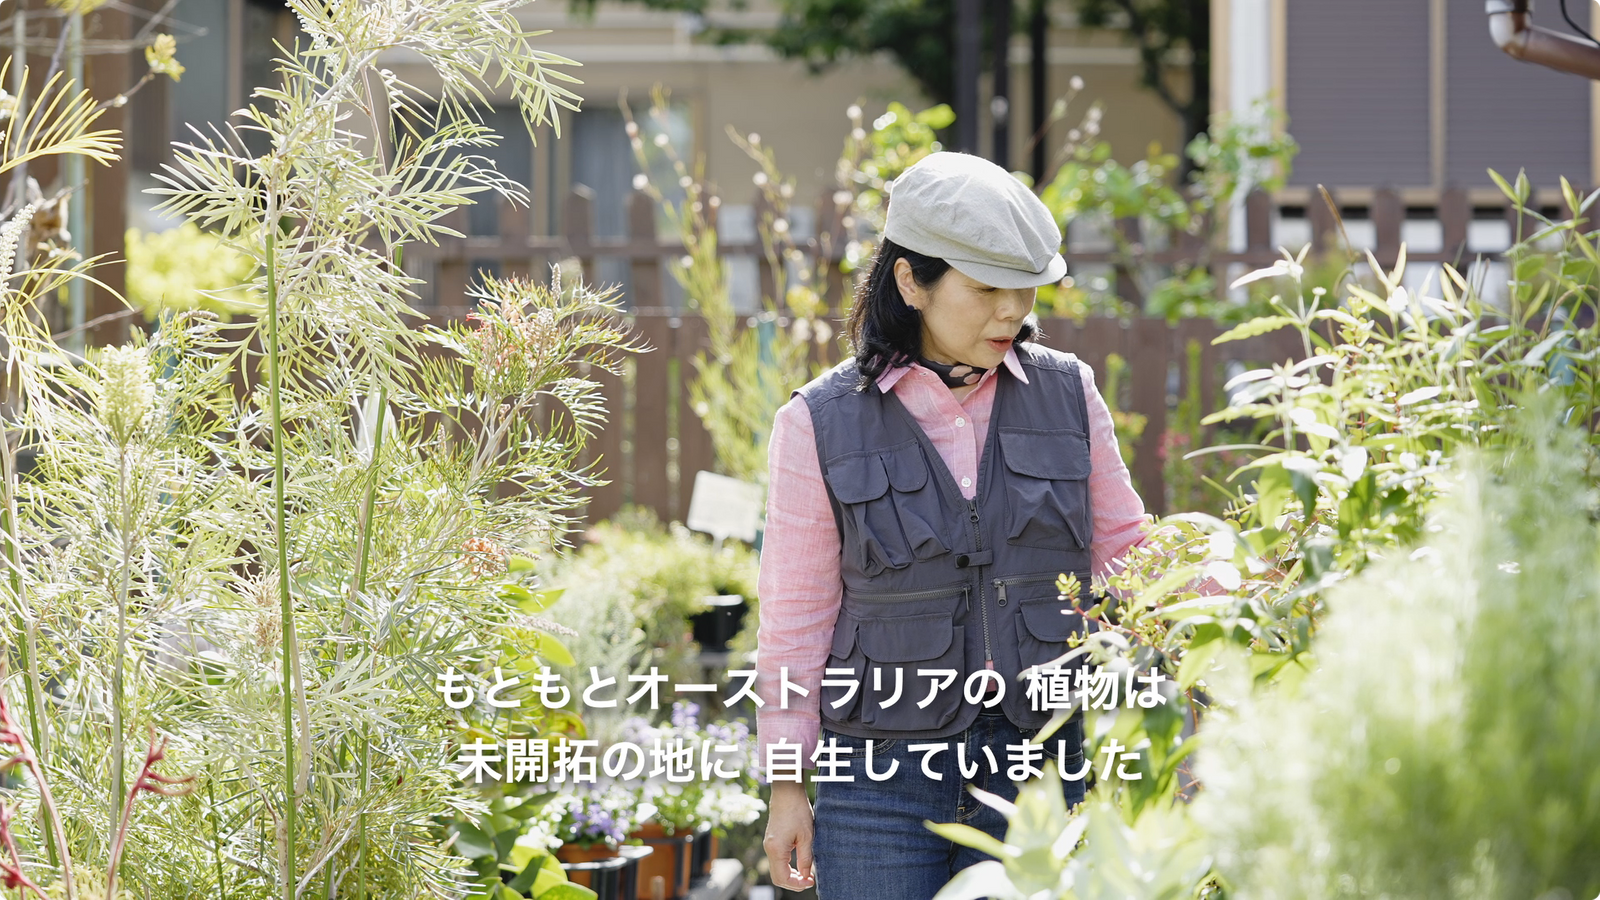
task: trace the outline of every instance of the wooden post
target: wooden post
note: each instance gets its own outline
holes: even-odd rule
[[[607,413],[607,421],[601,432],[593,437],[584,454],[585,462],[594,462],[609,483],[591,488],[586,492],[589,498],[584,517],[587,524],[594,524],[615,514],[622,505],[629,476],[622,450],[627,400],[623,379],[600,368],[592,368],[588,376],[600,385]]]
[[[1139,219],[1132,217],[1126,217],[1117,220],[1114,225],[1123,240],[1130,247],[1130,255],[1135,258],[1127,262],[1119,262],[1115,267],[1117,296],[1134,311],[1142,314],[1145,304],[1145,299],[1139,289],[1134,272],[1135,267],[1139,265],[1138,257],[1142,255],[1141,233]]]
[[[564,200],[562,211],[562,229],[569,253],[581,260],[584,282],[593,285],[595,278],[593,239],[593,209],[594,191],[586,185],[576,184]]]
[[[1459,266],[1467,260],[1468,238],[1471,215],[1471,208],[1467,192],[1459,186],[1450,186],[1442,193],[1438,211],[1443,237],[1441,250]]]
[[[1250,266],[1255,267],[1270,265],[1275,252],[1272,241],[1272,228],[1273,204],[1270,195],[1259,189],[1255,189],[1247,196],[1245,204],[1246,222],[1246,249],[1251,257]]]
[[[835,200],[838,195],[852,196],[850,192],[825,185],[820,192],[816,209],[816,233],[813,243],[812,265],[821,278],[825,293],[824,298],[830,315],[837,315],[844,305],[844,277],[839,268],[847,242],[847,231],[843,224],[847,208]]]
[[[1129,365],[1132,410],[1146,416],[1147,423],[1136,448],[1132,473],[1148,511],[1158,516],[1165,514],[1163,473],[1159,450],[1167,425],[1167,378],[1170,362],[1171,331],[1164,319],[1141,318],[1133,321],[1125,354]]]
[[[677,418],[678,464],[679,489],[674,515],[681,518],[686,515],[696,473],[701,470],[715,471],[715,452],[711,437],[693,408],[688,387],[698,375],[693,361],[696,353],[702,350],[709,352],[709,331],[706,321],[699,315],[672,319],[673,352],[679,363],[679,405]]]
[[[87,346],[117,344],[127,341],[132,320],[125,315],[126,305],[116,296],[125,293],[125,245],[128,166],[123,160],[107,166],[91,162],[86,166],[88,199],[89,250],[92,254],[112,253],[111,260],[94,268],[93,275],[107,286],[87,285],[85,323],[105,318],[101,323],[86,329],[85,342]],[[87,56],[85,68],[86,86],[97,100],[107,101],[129,88],[129,54],[119,52]],[[99,10],[90,15],[86,30],[97,40],[122,41],[129,37],[129,14],[114,7]],[[126,108],[113,106],[105,110],[95,127],[127,131]]]
[[[447,317],[458,315],[467,309],[466,290],[470,276],[464,238],[441,234],[438,238],[439,250],[434,269],[434,284],[433,303],[434,311]],[[465,207],[452,210],[443,217],[442,222],[447,227],[464,234],[467,226],[467,216]]]
[[[636,356],[633,450],[633,503],[653,509],[664,521],[671,520],[668,440],[669,368],[668,361],[673,352],[673,336],[666,317],[658,315],[637,316],[638,330],[651,349]]]
[[[531,255],[529,251],[528,240],[530,229],[531,209],[497,196],[500,215],[499,221],[500,257],[502,277],[529,277],[531,270]]]
[[[770,222],[778,217],[778,212],[769,202],[764,191],[757,191],[752,207],[753,217],[753,241],[759,274],[759,295],[755,304],[757,310],[764,308],[764,302],[769,299],[779,309],[783,308],[785,298],[777,295],[776,279],[771,261],[763,248],[761,233],[764,222],[770,229]],[[787,235],[772,233],[773,241],[781,260],[781,245],[786,242]],[[733,300],[737,309],[737,299]]]
[[[1342,238],[1339,233],[1339,217],[1336,205],[1331,207],[1318,190],[1312,194],[1307,211],[1312,233],[1313,255],[1319,257],[1336,252],[1340,252]],[[1329,196],[1333,198],[1333,202],[1337,205],[1337,195],[1330,191]]]
[[[634,190],[627,200],[627,215],[632,295],[626,303],[634,311],[659,309],[663,303],[661,279],[660,251],[657,240],[655,200],[645,190]]]
[[[1392,268],[1397,262],[1401,245],[1401,231],[1404,218],[1404,208],[1398,193],[1391,188],[1382,188],[1375,193],[1371,208],[1371,214],[1376,234],[1376,245],[1374,255],[1380,265],[1387,269]]]

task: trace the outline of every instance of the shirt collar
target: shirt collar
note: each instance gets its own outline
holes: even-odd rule
[[[918,369],[925,369],[914,362],[909,366],[887,368],[879,377],[876,382],[881,392],[887,393],[893,389],[894,385],[914,367]],[[1014,346],[1008,350],[1002,364],[1022,383],[1029,383]],[[990,378],[995,370],[992,369],[985,373],[984,379]]]

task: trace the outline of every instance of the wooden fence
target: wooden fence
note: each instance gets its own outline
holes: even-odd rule
[[[1464,263],[1474,256],[1496,258],[1505,246],[1469,248],[1469,229],[1474,220],[1498,219],[1508,223],[1507,233],[1529,235],[1536,228],[1508,202],[1474,203],[1466,189],[1453,188],[1425,196],[1385,189],[1362,192],[1353,204],[1333,195],[1333,208],[1314,192],[1309,203],[1281,204],[1262,191],[1253,192],[1244,203],[1244,248],[1233,252],[1210,249],[1203,237],[1186,234],[1169,243],[1166,236],[1143,233],[1138,219],[1120,219],[1112,225],[1135,251],[1130,263],[1136,267],[1206,266],[1221,288],[1241,266],[1257,267],[1271,264],[1280,254],[1274,239],[1274,222],[1291,214],[1303,218],[1315,254],[1343,246],[1333,209],[1371,225],[1371,249],[1380,265],[1392,266],[1399,255],[1404,224],[1421,220],[1436,222],[1440,237],[1436,250],[1410,246],[1406,257],[1413,263]],[[493,233],[441,239],[437,246],[415,245],[407,248],[404,267],[426,283],[422,307],[446,318],[471,311],[467,291],[476,267],[487,265],[506,275],[545,274],[556,261],[576,257],[592,280],[600,258],[625,262],[631,284],[626,306],[643,314],[668,308],[661,262],[681,256],[685,250],[677,237],[658,235],[656,204],[644,190],[634,190],[624,199],[626,235],[596,236],[594,193],[581,185],[561,199],[559,234],[531,234],[529,210],[499,202]],[[812,235],[793,244],[821,269],[836,273],[848,240],[833,191],[825,189],[815,202]],[[1124,254],[1104,249],[1087,249],[1069,244],[1062,249],[1073,272],[1090,265],[1117,269],[1117,295],[1138,306],[1142,301]],[[721,241],[718,248],[725,257],[753,259],[759,267],[761,293],[770,297],[774,280],[770,264],[757,241]],[[844,287],[843,278],[833,275],[826,291],[833,307],[838,308]],[[446,220],[457,231],[468,232],[469,214],[460,208]],[[1543,204],[1545,215],[1567,215],[1559,202]],[[754,215],[757,220],[768,213],[758,195]],[[708,207],[708,216],[714,225],[716,207]]]
[[[688,382],[694,378],[693,355],[707,346],[706,323],[698,317],[640,313],[635,320],[636,329],[654,351],[636,356],[630,378],[601,375],[611,420],[589,452],[605,468],[612,483],[592,491],[586,519],[593,522],[613,514],[625,501],[651,508],[664,519],[682,519],[687,510],[695,472],[715,467],[711,441],[689,404]],[[1161,319],[1140,319],[1125,323],[1114,319],[1091,319],[1078,326],[1069,320],[1042,320],[1044,345],[1076,353],[1098,373],[1104,373],[1108,354],[1119,354],[1127,363],[1121,397],[1112,399],[1121,408],[1147,417],[1147,425],[1135,448],[1133,473],[1151,512],[1163,513],[1162,464],[1158,450],[1169,416],[1169,388],[1186,394],[1191,374],[1200,377],[1199,393],[1209,403],[1220,403],[1225,367],[1230,361],[1259,364],[1301,357],[1299,338],[1286,331],[1213,347],[1211,340],[1221,331],[1209,322],[1191,320],[1172,325]],[[1185,362],[1190,341],[1202,347],[1201,363],[1192,374]]]
[[[586,518],[597,522],[628,502],[651,508],[666,520],[684,517],[695,471],[713,468],[713,447],[687,400],[695,353],[707,345],[706,325],[700,318],[667,308],[662,260],[682,255],[682,243],[657,233],[657,208],[646,192],[634,191],[626,200],[625,237],[595,237],[593,193],[581,188],[563,198],[560,235],[531,235],[526,211],[502,206],[497,233],[442,241],[438,247],[408,247],[405,268],[430,284],[432,296],[424,298],[423,309],[446,319],[470,311],[466,294],[472,267],[490,263],[504,275],[542,274],[548,264],[576,256],[592,280],[599,258],[625,259],[631,282],[625,303],[635,316],[637,330],[655,351],[638,356],[627,379],[602,374],[611,421],[592,449],[612,482],[593,491]],[[1164,512],[1160,444],[1173,402],[1187,392],[1186,346],[1195,341],[1204,349],[1199,373],[1202,402],[1216,409],[1226,363],[1282,361],[1302,353],[1295,337],[1281,333],[1213,348],[1210,341],[1220,330],[1208,321],[1106,320],[1077,324],[1064,320],[1045,320],[1046,345],[1075,352],[1101,373],[1108,354],[1117,353],[1128,363],[1121,408],[1146,416],[1147,425],[1135,448],[1134,475],[1152,512]],[[1375,258],[1388,267],[1399,254],[1403,224],[1424,214],[1438,222],[1443,241],[1437,249],[1406,252],[1412,263],[1466,262],[1467,257],[1470,222],[1503,215],[1512,235],[1530,233],[1513,208],[1474,206],[1464,190],[1447,190],[1423,207],[1391,190],[1365,194],[1361,208],[1342,207],[1371,223]],[[1138,253],[1136,265],[1171,266],[1180,263],[1206,265],[1222,285],[1241,268],[1268,265],[1280,255],[1273,245],[1273,220],[1282,212],[1267,195],[1257,192],[1246,200],[1245,250],[1220,253],[1187,236],[1162,249]],[[795,244],[823,271],[837,272],[846,239],[832,194],[825,191],[816,204],[814,236]],[[1139,301],[1125,257],[1111,251],[1087,251],[1064,247],[1070,266],[1112,266],[1122,298]],[[1320,199],[1298,210],[1308,221],[1313,247],[1333,249],[1339,242],[1333,210]],[[758,244],[722,242],[721,253],[758,260],[762,294],[772,296],[773,274]],[[838,309],[845,285],[836,274],[826,287],[832,309]],[[1141,243],[1138,222],[1129,219],[1115,225],[1134,245]],[[467,219],[459,210],[451,224],[464,232]],[[1478,248],[1478,257],[1499,256]]]

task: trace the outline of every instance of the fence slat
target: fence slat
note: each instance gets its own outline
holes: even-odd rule
[[[1157,515],[1165,514],[1165,499],[1163,495],[1162,464],[1158,452],[1167,423],[1167,377],[1170,361],[1170,329],[1162,319],[1142,318],[1134,321],[1129,331],[1125,355],[1128,361],[1131,408],[1147,417],[1145,429],[1136,445],[1135,456],[1132,472],[1148,511]]]
[[[526,277],[530,274],[531,258],[527,249],[531,212],[529,208],[500,198],[499,233],[504,256],[501,262],[503,276]]]
[[[628,235],[637,251],[631,257],[630,264],[633,296],[626,299],[631,309],[656,308],[662,305],[661,264],[658,256],[648,254],[657,244],[655,213],[655,202],[645,190],[634,190],[628,200]]]
[[[847,241],[847,232],[843,224],[847,207],[837,202],[835,196],[851,197],[850,192],[823,185],[817,202],[816,233],[813,243],[811,264],[817,271],[825,273],[824,289],[826,305],[830,315],[837,317],[843,305],[845,290],[844,276],[839,267]]]
[[[1438,213],[1441,224],[1443,237],[1442,252],[1453,260],[1464,262],[1466,258],[1470,222],[1472,210],[1466,190],[1458,186],[1451,186],[1442,193]]]
[[[1330,206],[1328,200],[1318,191],[1312,194],[1307,210],[1307,214],[1312,230],[1312,241],[1313,253],[1319,256],[1332,252],[1341,247],[1341,237],[1339,230],[1336,206]],[[1329,196],[1336,205],[1338,196],[1329,190]]]
[[[1374,255],[1380,265],[1387,269],[1394,267],[1398,259],[1401,242],[1401,232],[1404,219],[1404,207],[1398,193],[1391,188],[1384,188],[1375,192],[1370,212],[1375,229],[1377,246],[1374,251]]]
[[[776,280],[771,261],[766,253],[758,248],[755,254],[759,275],[759,289],[761,294],[751,308],[760,309],[764,299],[771,299],[779,308],[783,306],[784,298],[777,296]],[[772,223],[778,216],[778,212],[768,200],[764,191],[757,191],[752,207],[752,223],[758,237],[765,230],[771,234]],[[774,241],[780,241],[788,235],[774,235]],[[740,298],[733,298],[737,307]]]
[[[585,455],[585,462],[596,461],[609,483],[592,488],[587,493],[590,499],[585,512],[586,522],[594,523],[610,517],[620,509],[631,473],[626,470],[622,449],[625,426],[626,398],[623,378],[595,367],[589,375],[599,384],[608,414],[605,427],[591,442]]]
[[[633,479],[632,502],[653,509],[670,518],[670,482],[668,476],[668,421],[667,414],[670,392],[668,360],[673,353],[673,335],[667,319],[661,316],[638,316],[638,331],[652,349],[636,357],[633,451]]]
[[[595,284],[595,268],[593,226],[593,207],[594,191],[585,185],[576,184],[564,200],[562,210],[562,227],[565,240],[570,253],[579,258],[583,270],[585,283]]]
[[[1124,261],[1118,261],[1115,265],[1115,289],[1119,298],[1133,308],[1143,308],[1144,300],[1133,271]],[[1141,243],[1141,231],[1139,219],[1135,217],[1126,217],[1116,220],[1115,227],[1123,240],[1130,245],[1137,245]]]
[[[1246,212],[1246,252],[1254,259],[1260,256],[1270,257],[1274,251],[1272,243],[1272,233],[1273,203],[1270,196],[1264,190],[1256,189],[1247,196],[1245,204]],[[1267,260],[1257,260],[1256,264],[1267,264]]]
[[[696,376],[694,357],[699,350],[709,350],[709,333],[706,321],[698,316],[673,319],[678,324],[672,329],[674,353],[679,362],[678,417],[678,458],[679,488],[675,514],[680,518],[687,513],[696,473],[702,470],[715,470],[715,454],[711,438],[694,409],[688,388]]]

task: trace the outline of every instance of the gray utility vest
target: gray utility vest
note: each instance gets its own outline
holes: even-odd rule
[[[970,727],[983,707],[962,699],[968,676],[991,663],[1006,685],[1001,709],[1021,729],[1041,728],[1050,715],[1034,711],[1019,673],[1067,653],[1069,635],[1085,633],[1085,619],[1057,597],[1056,575],[1073,571],[1088,594],[1092,524],[1088,485],[1091,466],[1086,400],[1075,356],[1030,344],[1019,344],[1016,351],[1029,380],[1024,385],[1003,366],[995,373],[997,388],[974,500],[967,501],[932,443],[897,397],[873,385],[859,392],[855,360],[847,360],[797,391],[809,406],[824,477],[842,540],[843,599],[826,667],[851,670],[858,687],[849,701],[834,706],[852,690],[840,684],[821,688],[821,721],[834,732],[865,738],[944,738]],[[955,670],[957,678],[940,692],[932,688],[946,680],[917,670]],[[824,680],[851,681],[837,673]]]

